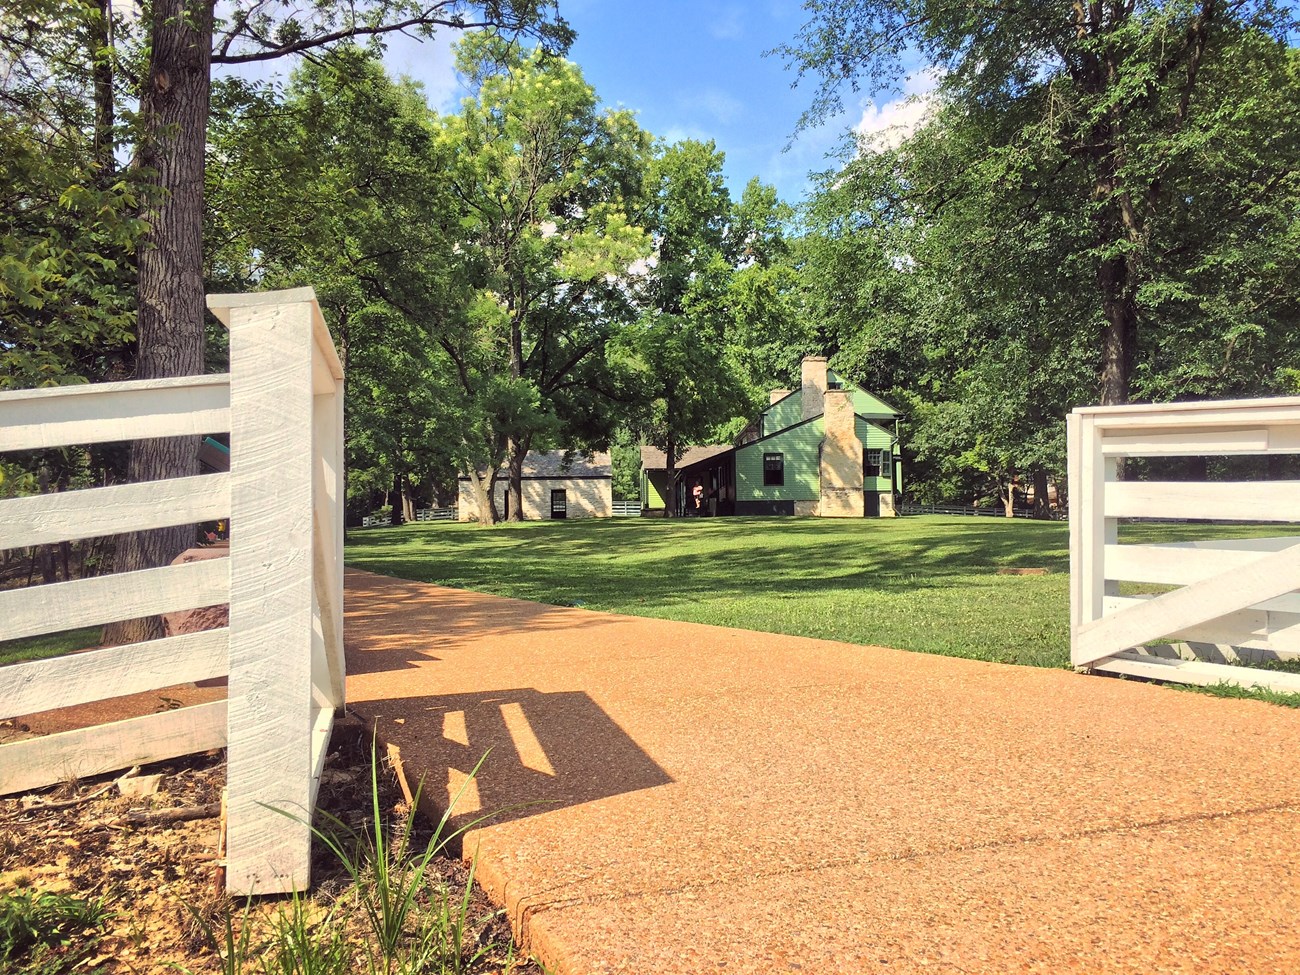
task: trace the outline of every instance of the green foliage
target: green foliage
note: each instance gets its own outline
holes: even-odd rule
[[[340,820],[322,812],[323,823],[311,826],[314,836],[331,851],[352,882],[346,894],[325,907],[295,892],[269,916],[259,914],[250,898],[239,915],[229,906],[219,913],[216,925],[190,909],[220,959],[223,975],[341,975],[354,970],[362,958],[370,975],[461,975],[498,946],[477,938],[470,912],[474,880],[473,865],[462,889],[453,890],[433,875],[430,863],[463,833],[492,817],[484,816],[451,831],[448,826],[451,813],[487,758],[480,759],[420,850],[416,845],[419,792],[401,819],[391,824],[382,807],[376,746],[372,743],[369,823],[358,833]],[[295,814],[275,810],[296,820]]]
[[[112,150],[121,131],[113,123],[114,96],[97,91],[96,83],[115,68],[116,54],[104,47],[107,24],[98,6],[52,0],[24,0],[0,10],[0,56],[7,68],[0,89],[0,314],[0,389],[58,384],[99,378],[121,367],[134,328],[133,255],[146,227],[138,217],[145,175],[133,169],[118,173]]]
[[[18,975],[58,975],[75,971],[102,972],[102,966],[86,967],[86,961],[96,954],[98,942],[112,913],[101,899],[88,900],[49,892],[21,891],[0,896],[0,969]]]
[[[839,105],[847,81],[885,92],[901,78],[905,47],[939,68],[926,122],[899,145],[861,141],[840,171],[827,174],[807,215],[809,233],[801,244],[806,304],[841,373],[908,404],[912,484],[971,497],[1015,476],[1059,474],[1064,465],[1061,431],[1063,415],[1079,403],[1262,395],[1284,391],[1300,356],[1300,267],[1295,202],[1300,196],[1300,144],[1288,120],[1300,112],[1297,53],[1287,42],[1291,12],[1265,1],[1222,7],[1185,0],[1114,6],[1016,2],[975,10],[924,0],[816,0],[799,41],[784,51],[801,73],[821,78],[813,116]]]

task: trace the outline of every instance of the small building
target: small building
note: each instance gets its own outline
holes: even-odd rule
[[[608,452],[597,452],[587,455],[558,450],[547,452],[529,452],[524,459],[522,478],[522,517],[526,520],[570,519],[612,516],[613,508],[611,459]],[[460,475],[458,517],[460,521],[480,520],[469,476]],[[498,474],[494,490],[497,514],[503,519],[509,517],[508,470],[502,469]]]
[[[691,447],[678,462],[678,488],[673,503],[678,513],[687,513],[687,501],[697,483],[702,486],[707,515],[813,515],[825,517],[892,517],[902,488],[898,422],[901,413],[881,398],[829,370],[825,356],[804,358],[800,390],[773,389],[768,408],[756,417],[736,444]],[[650,511],[664,510],[668,476],[663,452],[648,447],[642,451],[642,504]]]

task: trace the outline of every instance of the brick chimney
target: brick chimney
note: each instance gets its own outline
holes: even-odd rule
[[[823,356],[809,356],[802,359],[802,419],[806,420],[821,414],[824,408],[824,398],[827,391],[827,358]]]
[[[863,445],[856,435],[856,426],[851,391],[842,388],[824,391],[824,438],[822,444],[820,466],[820,491],[819,514],[823,517],[863,517],[865,513],[863,483]],[[822,375],[824,380],[825,359],[822,359]],[[805,377],[808,363],[805,359]]]
[[[769,405],[776,404],[779,400],[783,399],[791,393],[791,390],[787,389],[774,389],[770,391],[770,396]]]

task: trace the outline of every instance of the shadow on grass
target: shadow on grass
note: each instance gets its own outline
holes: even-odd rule
[[[664,520],[654,519],[523,524],[484,528],[453,526],[416,526],[370,533],[350,540],[348,563],[380,573],[562,605],[580,603],[603,608],[634,602],[646,611],[723,595],[767,594],[777,598],[838,590],[894,592],[967,586],[971,576],[990,575],[1004,567],[1043,567],[1054,573],[1068,573],[1068,542],[1065,525],[915,518],[893,521],[833,522],[810,519],[729,518]]]

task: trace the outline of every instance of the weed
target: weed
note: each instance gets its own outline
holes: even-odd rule
[[[113,914],[100,899],[87,900],[49,892],[38,893],[27,891],[0,896],[0,971],[11,971],[25,975],[56,975],[78,968],[83,972],[99,970],[86,968],[81,964],[91,956]]]
[[[421,850],[413,846],[420,790],[398,823],[388,823],[382,808],[377,754],[372,742],[370,819],[359,833],[328,813],[320,813],[325,826],[311,825],[312,833],[330,850],[351,881],[350,893],[325,910],[295,891],[273,914],[258,916],[250,897],[237,921],[230,904],[225,904],[214,925],[190,907],[190,912],[221,959],[221,975],[347,975],[361,956],[370,975],[462,975],[497,946],[478,942],[470,915],[475,870],[472,864],[463,890],[454,891],[431,875],[430,863],[465,831],[483,822],[486,816],[449,832],[450,812],[462,795],[456,795]],[[466,789],[481,769],[485,754],[461,788]],[[275,810],[301,822],[296,814]]]

